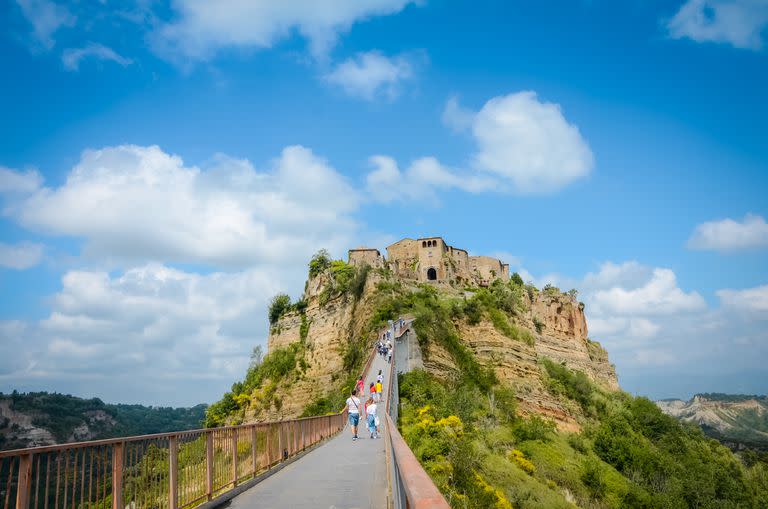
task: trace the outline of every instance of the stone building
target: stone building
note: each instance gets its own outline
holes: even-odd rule
[[[349,263],[353,265],[361,265],[366,264],[375,268],[384,267],[385,261],[378,249],[372,248],[361,247],[348,250]]]
[[[349,251],[349,262],[357,265],[366,263],[372,266],[388,266],[398,277],[425,282],[431,281],[455,284],[463,284],[467,283],[486,286],[498,278],[505,280],[509,279],[509,265],[495,258],[484,256],[469,256],[467,251],[449,245],[440,237],[426,237],[415,239],[406,238],[387,246],[387,260],[383,258],[378,250],[370,248],[357,248]]]

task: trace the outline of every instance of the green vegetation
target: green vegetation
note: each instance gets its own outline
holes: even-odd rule
[[[309,278],[312,279],[328,269],[331,265],[331,259],[330,255],[327,250],[321,248],[312,258],[309,263]]]
[[[269,307],[268,316],[270,325],[274,325],[291,307],[291,298],[286,294],[281,293],[274,296],[271,301]]]
[[[517,414],[513,390],[498,381],[467,349],[455,330],[456,320],[480,320],[487,316],[498,330],[507,327],[498,318],[500,313],[510,323],[517,308],[508,284],[477,291],[465,302],[440,295],[430,286],[399,296],[397,288],[388,288],[395,296],[382,315],[407,311],[416,315],[415,325],[422,345],[439,344],[450,352],[461,373],[445,381],[419,370],[400,377],[400,427],[404,438],[454,508],[513,507],[517,508],[560,507],[618,508],[693,507],[768,507],[768,465],[758,453],[738,456],[697,429],[666,416],[649,400],[599,388],[583,373],[547,359],[541,359],[541,374],[548,390],[580,415],[581,433],[558,432],[552,422],[535,415],[524,417]],[[550,286],[548,293],[560,292]]]
[[[63,394],[42,392],[20,393],[16,391],[8,395],[0,394],[0,400],[8,401],[12,410],[31,416],[33,425],[49,430],[59,443],[70,441],[76,427],[86,424],[95,439],[166,432],[200,428],[207,405],[199,405],[189,408],[177,408],[122,404],[107,404],[97,398],[85,399]],[[0,420],[0,449],[25,448],[29,444],[23,439],[16,437],[8,418]]]
[[[222,399],[209,406],[205,414],[205,427],[216,427],[228,424],[239,424],[243,420],[245,409],[250,408],[257,414],[261,411],[272,406],[279,410],[283,402],[275,395],[278,384],[287,379],[297,378],[306,367],[304,356],[307,347],[304,342],[298,342],[283,348],[276,349],[266,355],[260,363],[252,362],[243,381],[234,383],[230,391],[224,394]]]
[[[454,508],[504,507],[526,508],[543,507],[572,507],[571,501],[580,507],[603,508],[706,507],[766,507],[768,503],[768,465],[755,453],[748,454],[744,461],[715,441],[707,438],[696,427],[684,425],[665,415],[651,401],[621,393],[606,393],[594,385],[582,374],[545,359],[542,363],[551,387],[557,394],[589,409],[593,415],[584,420],[582,433],[558,433],[552,423],[536,416],[525,418],[517,416],[513,405],[500,405],[499,393],[510,390],[498,384],[484,391],[468,377],[453,381],[439,380],[423,371],[409,373],[401,377],[401,430],[407,442]]]

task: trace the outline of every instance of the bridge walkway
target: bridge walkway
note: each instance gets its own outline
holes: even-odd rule
[[[385,450],[385,438],[371,440],[361,417],[358,433],[360,438],[354,442],[348,424],[344,431],[297,461],[288,465],[281,470],[231,500],[230,509],[310,508],[315,509],[385,509],[387,505],[388,486]],[[385,376],[384,387],[387,387],[389,366],[385,358],[376,354],[365,377],[366,394],[371,381],[375,383],[379,369]],[[384,434],[384,403],[377,408]]]

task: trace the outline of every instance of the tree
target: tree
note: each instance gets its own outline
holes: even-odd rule
[[[263,358],[263,350],[261,345],[258,345],[253,348],[250,359],[249,369],[255,368],[262,364]]]
[[[291,298],[286,294],[281,293],[273,297],[269,307],[269,321],[271,325],[274,325],[284,313],[290,309],[291,305]]]
[[[309,263],[309,275],[310,279],[315,277],[326,270],[331,267],[331,258],[329,252],[325,249],[321,249],[313,256]]]

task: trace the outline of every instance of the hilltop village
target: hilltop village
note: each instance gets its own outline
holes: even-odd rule
[[[367,264],[375,268],[389,267],[397,278],[424,282],[433,281],[454,284],[472,284],[483,287],[487,286],[497,279],[505,281],[509,279],[509,264],[488,256],[469,256],[467,251],[449,245],[440,237],[426,237],[415,239],[406,238],[387,246],[387,260],[381,254],[378,249],[363,247],[349,250],[349,263],[358,266]]]

